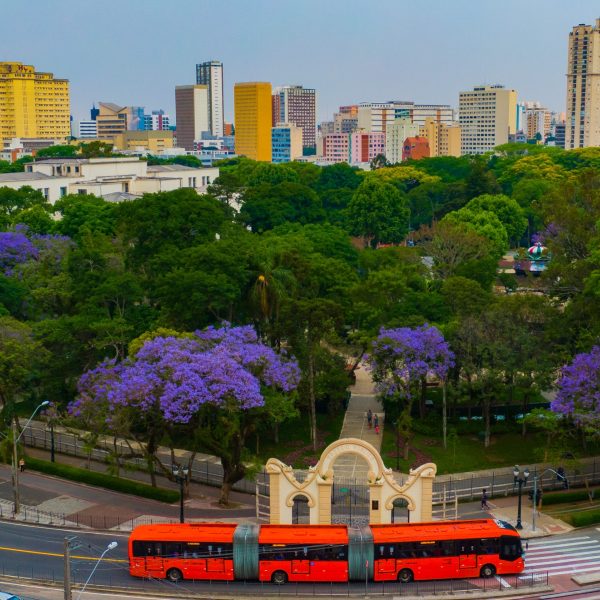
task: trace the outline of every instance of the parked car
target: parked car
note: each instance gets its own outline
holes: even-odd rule
[[[7,592],[1,592],[0,590],[0,600],[22,600],[17,596]]]

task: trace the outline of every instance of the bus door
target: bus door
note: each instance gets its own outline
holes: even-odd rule
[[[375,559],[374,563],[376,568],[376,572],[382,574],[396,573],[396,559],[395,546],[392,544],[382,544],[375,547]]]
[[[304,547],[302,552],[299,552],[297,557],[294,558],[291,563],[291,570],[293,574],[310,574],[310,563],[308,553],[308,548]]]
[[[457,543],[457,547],[459,558],[459,569],[464,570],[471,569],[476,570],[477,566],[477,553],[476,540],[459,540]]]
[[[160,557],[149,556],[145,558],[145,567],[149,577],[164,577],[164,572],[163,559]]]

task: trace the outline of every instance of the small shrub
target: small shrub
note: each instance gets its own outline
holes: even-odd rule
[[[167,503],[173,503],[179,500],[179,493],[174,490],[153,487],[143,483],[117,477],[71,466],[28,457],[27,462],[27,467],[32,470],[38,471],[73,481],[133,495],[156,500]]]
[[[555,492],[543,496],[543,505],[551,505],[558,504],[575,502],[589,500],[589,496],[587,490],[573,490],[575,491]]]
[[[571,523],[574,527],[582,527],[596,524],[600,522],[600,509],[593,510],[577,513],[570,515],[570,519]]]

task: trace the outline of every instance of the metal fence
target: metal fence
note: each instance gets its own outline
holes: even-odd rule
[[[87,587],[90,591],[95,589],[131,592],[161,593],[170,592],[170,598],[194,593],[213,596],[290,597],[306,596],[323,597],[345,596],[350,597],[380,596],[415,597],[487,592],[492,599],[496,593],[512,589],[525,591],[549,586],[548,572],[524,575],[507,575],[486,579],[464,579],[421,581],[405,584],[393,581],[385,582],[309,583],[288,583],[284,585],[278,585],[267,582],[245,581],[232,582],[224,581],[183,581],[174,585],[164,580],[143,580],[127,577],[124,567],[116,572],[98,570],[94,576],[94,584]],[[0,563],[0,572],[5,581],[16,581],[24,580],[59,586],[63,581],[63,571],[56,569],[42,569],[31,564],[12,567]],[[72,569],[72,583],[75,588],[83,584],[88,573],[87,569]]]
[[[33,423],[23,431],[21,439],[24,445],[32,447],[50,450],[54,439],[54,448],[56,452],[104,463],[115,462],[115,449],[111,440],[99,438],[95,448],[88,448],[84,440],[75,433],[55,430],[53,433],[41,423]],[[218,487],[222,484],[223,476],[223,469],[217,459],[207,460],[196,458],[189,473],[192,481]],[[123,440],[119,440],[116,446],[119,453],[119,463],[123,470],[133,470],[147,472],[147,462],[142,456],[131,456],[131,447]],[[233,485],[233,490],[254,494],[256,490],[256,480],[243,479]],[[268,485],[268,476],[264,472],[257,474],[257,480]],[[170,465],[170,455],[164,452],[162,457],[165,462]]]
[[[436,478],[433,487],[433,497],[434,503],[442,504],[444,502],[451,504],[456,500],[470,500],[479,499],[484,488],[490,497],[511,495],[517,491],[512,468],[506,468],[491,471],[468,474],[449,475]],[[595,485],[600,483],[600,460],[594,457],[587,459],[582,459],[576,468],[563,467],[569,487],[580,487],[586,485]],[[548,464],[536,464],[529,467],[531,475],[523,487],[523,491],[533,491],[535,477],[537,477],[537,488],[548,491],[564,489],[564,481],[553,472],[558,470],[560,465]]]

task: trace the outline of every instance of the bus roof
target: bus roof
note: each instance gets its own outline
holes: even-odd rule
[[[348,534],[346,525],[264,525],[260,527],[259,539],[259,543],[281,543],[305,545],[318,544],[348,544]]]
[[[490,519],[480,519],[478,520],[436,521],[413,524],[393,524],[371,525],[374,543],[429,540],[458,539],[497,537],[501,535],[519,536],[516,530],[509,524],[503,521],[498,521]]]
[[[176,523],[171,524],[165,523],[164,524],[140,525],[133,530],[130,536],[129,540],[152,541],[211,541],[224,543],[233,542],[234,531],[238,525],[235,523],[186,523],[182,524]]]

